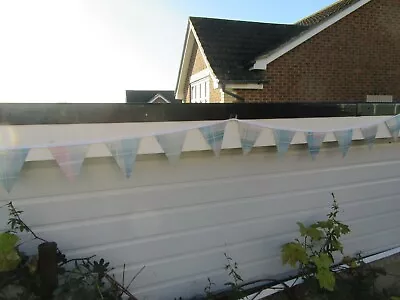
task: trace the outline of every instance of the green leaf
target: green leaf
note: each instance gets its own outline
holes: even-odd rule
[[[336,282],[334,274],[329,270],[321,270],[317,272],[316,277],[319,283],[320,287],[320,288],[325,289],[332,292],[333,291],[334,291],[335,284]]]
[[[305,236],[307,232],[307,229],[303,223],[299,222],[297,222],[297,224],[299,227],[299,229],[301,236]]]
[[[322,239],[324,235],[322,231],[320,230],[315,226],[310,226],[312,227],[307,228],[307,234],[312,240],[316,240],[317,241]]]
[[[329,291],[333,291],[335,286],[335,277],[333,273],[332,271],[331,273],[330,266],[332,265],[333,261],[329,255],[325,253],[323,253],[318,256],[315,256],[311,258],[312,261],[315,265],[317,269],[316,273],[316,277],[319,283],[320,287]]]
[[[292,243],[285,244],[282,248],[281,252],[281,256],[283,264],[288,264],[293,267],[295,267],[297,263],[307,264],[308,262],[308,258],[306,250],[301,244],[296,243],[292,242]]]
[[[346,225],[342,223],[338,223],[339,228],[340,226],[341,232],[344,236],[345,235],[350,233],[351,231],[348,225]]]
[[[6,233],[0,233],[0,252],[8,252],[15,248],[16,245],[19,240],[18,236],[14,235],[16,234]]]
[[[14,270],[20,263],[21,259],[15,247],[19,239],[16,235],[9,233],[0,233],[0,272],[5,272]]]
[[[311,227],[306,227],[303,223],[299,222],[297,222],[301,236],[307,236],[314,240],[320,240],[324,235],[322,231],[318,229],[318,223],[316,223],[310,226]]]
[[[331,243],[333,247],[333,249],[331,250],[336,251],[341,251],[339,252],[343,253],[343,247],[342,243],[338,240],[337,239],[333,239],[331,242]]]

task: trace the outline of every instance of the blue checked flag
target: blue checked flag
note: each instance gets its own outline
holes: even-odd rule
[[[30,149],[26,148],[21,149],[0,150],[0,179],[1,183],[7,192],[10,193],[12,188],[17,180],[19,176],[21,170],[23,166]]]
[[[257,140],[260,135],[262,129],[260,127],[250,124],[240,122],[239,124],[238,122],[240,139],[243,152],[244,155],[247,155],[252,149]]]
[[[107,143],[107,147],[121,170],[124,174],[127,179],[131,177],[136,160],[136,156],[139,148],[140,140],[139,138],[134,138],[132,139],[125,139],[113,142]]]
[[[295,134],[295,132],[294,131],[278,129],[273,129],[273,133],[275,142],[276,144],[277,150],[279,154],[283,154],[287,152]]]
[[[349,130],[335,131],[334,134],[339,144],[339,148],[342,152],[343,157],[345,157],[347,154],[351,144],[352,143],[353,131],[352,129],[347,129]]]
[[[320,150],[320,149],[325,138],[326,133],[316,132],[307,132],[305,133],[306,137],[306,140],[308,145],[309,151],[313,160],[315,160],[316,156],[319,154]]]
[[[226,122],[221,122],[223,123],[219,123],[203,127],[200,127],[199,130],[203,136],[208,145],[210,146],[216,156],[219,156],[221,150],[226,124]]]

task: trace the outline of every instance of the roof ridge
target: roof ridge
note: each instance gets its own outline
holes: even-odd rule
[[[252,21],[246,20],[232,19],[220,18],[206,17],[190,16],[189,18],[190,20],[195,19],[203,19],[221,21],[234,22],[241,23],[260,24],[271,25],[290,26],[298,26],[298,24],[288,23],[274,23],[268,22]]]
[[[322,12],[326,11],[326,10],[331,8],[337,5],[341,2],[345,1],[347,0],[336,0],[336,1],[327,6],[326,6],[315,12],[309,15],[304,17],[295,23],[295,24],[300,23],[305,20],[321,13]]]
[[[328,18],[333,15],[343,10],[349,6],[359,1],[360,0],[337,0],[331,4],[301,19],[295,23],[293,24],[298,25],[308,25],[312,25],[320,22],[326,18]]]

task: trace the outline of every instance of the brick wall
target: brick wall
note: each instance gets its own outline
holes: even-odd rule
[[[238,102],[238,100],[230,95],[229,95],[225,93],[224,94],[224,103],[234,103]]]
[[[221,90],[219,89],[214,89],[213,82],[211,78],[210,79],[210,103],[220,103],[221,99]]]
[[[366,94],[380,94],[393,95],[395,100],[400,100],[400,0],[374,0],[364,6],[296,48],[269,64],[265,76],[269,82],[264,84],[264,90],[236,90],[237,94],[245,98],[247,102],[300,101],[366,101]]]
[[[199,49],[195,42],[192,53],[189,65],[188,74],[186,78],[185,87],[185,92],[184,99],[186,103],[190,103],[190,77],[195,74],[208,68]],[[210,77],[210,103],[219,103],[221,98],[219,89],[214,89],[212,81]]]

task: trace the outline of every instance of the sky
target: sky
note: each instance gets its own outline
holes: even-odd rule
[[[0,102],[22,102],[26,103],[49,102],[63,102],[102,103],[125,102],[125,89],[174,89],[176,82],[181,57],[188,16],[199,16],[276,23],[292,23],[334,2],[333,0],[161,0],[0,0]]]

